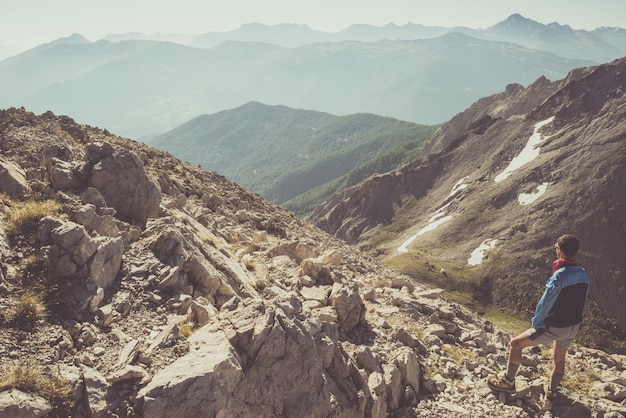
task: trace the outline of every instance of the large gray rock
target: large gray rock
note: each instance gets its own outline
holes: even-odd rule
[[[86,402],[92,418],[104,418],[110,416],[109,409],[109,401],[108,397],[110,387],[104,375],[90,367],[83,366],[82,371],[85,388]]]
[[[418,358],[414,351],[407,347],[403,347],[397,350],[393,363],[400,370],[401,374],[402,384],[406,386],[410,386],[416,394],[419,394],[421,375],[421,369]]]
[[[144,418],[156,418],[215,417],[225,410],[229,400],[230,395],[241,378],[243,373],[242,368],[232,347],[223,332],[204,327],[194,333],[190,338],[190,352],[162,370],[153,378],[149,384],[140,391],[138,396],[144,400]]]
[[[375,403],[367,390],[360,392],[368,380],[362,379],[345,353],[339,349],[330,350],[331,358],[325,363],[319,355],[316,340],[300,322],[290,317],[282,310],[259,300],[244,306],[233,304],[234,310],[223,309],[218,319],[199,329],[189,339],[189,353],[161,371],[139,393],[139,399],[143,401],[143,413],[146,418],[177,417],[251,416],[258,417],[296,416],[301,417],[338,416],[344,417],[383,416],[371,413],[376,410],[385,411],[387,406]],[[386,384],[379,378],[376,387],[377,399],[384,403],[386,396]]]
[[[92,167],[88,182],[89,186],[95,187],[105,199],[108,205],[114,208],[120,216],[129,220],[143,223],[149,218],[159,216],[162,196],[158,183],[148,176],[143,163],[137,154],[131,151],[119,148],[114,148],[108,143],[95,143],[87,145],[87,155]]]
[[[157,258],[162,260],[170,266],[179,268],[175,275],[161,278],[159,287],[163,290],[173,292],[188,284],[205,297],[215,306],[220,306],[235,295],[242,296],[258,295],[258,291],[252,286],[255,280],[251,273],[246,269],[233,257],[228,256],[217,237],[192,218],[182,212],[178,214],[179,224],[173,225],[165,218],[150,219],[147,223],[143,236],[147,238],[146,242]]]
[[[360,322],[364,320],[365,308],[362,301],[357,287],[344,285],[339,283],[334,283],[330,297],[332,305],[335,309],[337,311],[340,328],[346,333],[348,333],[357,326]]]
[[[53,408],[51,403],[47,400],[39,396],[32,394],[23,392],[16,389],[10,389],[0,393],[0,418],[37,418],[46,416]]]
[[[16,164],[8,160],[0,159],[0,191],[7,193],[9,196],[23,198],[31,195],[32,191],[26,179],[26,175],[23,169]]]
[[[87,232],[83,226],[70,221],[65,221],[52,217],[45,217],[40,223],[38,238],[42,245],[41,255],[46,262],[52,275],[57,278],[76,282],[77,286],[73,286],[78,301],[84,309],[100,289],[106,289],[110,286],[120,270],[124,248],[123,240],[119,238],[102,237],[92,238]]]
[[[102,216],[98,214],[95,205],[91,204],[86,204],[76,212],[73,218],[74,221],[84,226],[89,231],[94,231],[98,234],[103,236],[116,237],[120,235],[120,231],[118,227],[116,219],[112,215],[108,214]]]
[[[82,181],[79,174],[79,167],[75,164],[55,158],[51,158],[49,167],[48,168],[50,183],[55,190],[68,190],[77,189],[82,186]]]
[[[325,367],[323,360],[319,355],[315,335],[311,335],[303,324],[287,315],[282,309],[259,302],[255,302],[231,312],[220,313],[221,324],[226,326],[225,331],[232,345],[237,348],[245,373],[232,395],[225,415],[265,417],[288,416],[301,417],[342,416],[363,416],[365,405],[355,401],[359,396],[357,387],[362,387],[364,382],[360,380],[357,384],[352,380],[360,378],[345,353],[338,349],[333,351],[329,367]],[[323,338],[323,332],[316,335]]]

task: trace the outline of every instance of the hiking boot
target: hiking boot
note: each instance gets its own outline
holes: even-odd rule
[[[552,390],[549,388],[549,384],[547,381],[544,386],[544,392],[547,400],[551,402],[555,400],[558,392],[556,390]]]
[[[502,392],[512,394],[516,392],[515,384],[514,380],[510,381],[504,376],[493,376],[488,379],[487,383],[490,389],[497,392]]]

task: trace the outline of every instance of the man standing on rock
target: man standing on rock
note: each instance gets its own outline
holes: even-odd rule
[[[557,389],[563,378],[567,349],[578,332],[588,294],[589,280],[586,270],[578,265],[574,257],[579,249],[579,241],[575,236],[568,234],[558,238],[555,248],[558,258],[553,264],[552,275],[547,281],[544,293],[537,305],[531,328],[511,340],[506,373],[501,376],[495,376],[488,379],[488,385],[493,391],[509,393],[515,393],[515,377],[522,359],[522,348],[553,342],[553,368],[550,379],[544,386],[546,398],[551,401],[556,397]]]

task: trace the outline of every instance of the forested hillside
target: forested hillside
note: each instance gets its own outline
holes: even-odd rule
[[[302,215],[335,193],[359,182],[373,174],[388,171],[419,156],[426,141],[433,135],[438,126],[426,126],[370,114],[357,114],[346,116],[336,116],[320,112],[293,109],[283,106],[268,106],[254,101],[243,106],[211,115],[200,116],[167,133],[145,140],[151,145],[171,153],[181,159],[219,173],[273,202],[282,204]]]

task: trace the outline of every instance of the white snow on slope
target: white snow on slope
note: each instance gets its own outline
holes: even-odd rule
[[[502,173],[495,177],[494,181],[497,183],[502,181],[509,177],[515,170],[532,161],[539,155],[540,151],[539,145],[541,142],[550,137],[544,137],[538,132],[542,127],[554,120],[554,116],[550,118],[539,122],[534,125],[534,133],[532,134],[523,150],[515,157],[511,161],[506,169]]]
[[[452,203],[450,202],[437,210],[433,216],[429,219],[429,223],[406,241],[398,248],[398,252],[403,253],[408,253],[408,246],[418,237],[430,231],[434,230],[442,224],[453,218],[451,215],[445,215],[445,209]],[[466,176],[457,182],[446,200],[454,196],[462,190],[469,186],[464,182],[469,178]]]
[[[456,183],[448,197],[449,198],[454,196],[461,191],[467,188],[469,184],[465,183],[469,177],[468,175],[460,180]]]
[[[408,253],[408,246],[419,236],[425,233],[436,229],[437,227],[451,219],[452,219],[452,216],[448,215],[430,222],[429,224],[421,229],[415,234],[401,245],[398,249],[398,252],[404,253]]]
[[[533,193],[521,193],[518,197],[518,201],[520,205],[527,205],[532,203],[535,201],[545,193],[550,183],[544,182],[536,188],[538,190]]]
[[[486,256],[487,252],[495,247],[498,242],[498,239],[487,239],[481,243],[479,247],[472,251],[471,255],[468,259],[468,265],[473,266],[480,265]]]
[[[507,168],[494,179],[496,183],[500,182],[507,178],[516,170],[528,163],[532,162],[540,153],[539,144],[550,137],[539,134],[539,131],[542,127],[554,120],[554,116],[534,124],[534,131],[523,150],[516,157],[512,159]],[[439,209],[430,219],[428,224],[407,240],[398,248],[398,252],[403,253],[408,253],[408,247],[418,237],[426,233],[434,230],[444,223],[452,219],[452,215],[446,215],[445,210],[451,203],[450,202]],[[486,239],[480,246],[473,251],[468,259],[468,264],[473,266],[481,264],[488,251],[492,250],[498,243],[498,239]],[[546,192],[549,183],[543,183],[537,187],[537,191],[532,193],[523,193],[518,196],[518,201],[520,205],[527,205],[533,203]],[[459,192],[470,186],[467,182],[469,176],[466,176],[457,182],[446,199],[447,200],[453,199]]]

